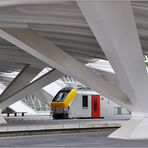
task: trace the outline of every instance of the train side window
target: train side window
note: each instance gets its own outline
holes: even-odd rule
[[[108,104],[110,104],[110,101],[108,99]]]
[[[101,100],[104,100],[104,98],[101,98]]]
[[[97,99],[95,97],[94,102],[94,111],[97,111]]]
[[[86,95],[82,96],[82,107],[84,108],[88,108],[88,96],[84,96]]]

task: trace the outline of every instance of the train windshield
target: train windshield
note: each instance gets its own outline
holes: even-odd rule
[[[54,97],[53,102],[63,102],[67,96],[70,91],[59,91],[61,92],[57,92],[59,93]]]

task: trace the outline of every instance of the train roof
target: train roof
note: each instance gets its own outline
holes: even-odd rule
[[[60,91],[71,91],[72,89],[76,89],[78,93],[82,92],[81,93],[83,92],[83,94],[93,94],[98,95],[100,94],[94,91],[88,87],[80,86],[74,86],[72,87],[65,87]]]

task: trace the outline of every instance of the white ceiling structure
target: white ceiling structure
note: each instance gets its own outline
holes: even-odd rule
[[[143,55],[148,55],[148,2],[140,1],[125,2],[89,1],[66,1],[58,0],[54,1],[48,0],[0,0],[0,74],[0,81],[4,83],[7,82],[12,81],[2,94],[0,97],[0,107],[3,108],[13,103],[29,93],[35,91],[60,78],[64,75],[68,75],[70,76],[123,106],[132,112],[133,117],[127,125],[111,135],[111,137],[117,138],[132,139],[148,138],[148,134],[139,134],[139,129],[144,132],[145,128],[148,132],[148,128],[145,123],[148,123],[148,111],[147,106],[148,102],[146,98],[148,95],[147,88],[148,88],[146,67],[144,64],[144,60]],[[100,68],[100,60],[109,60],[112,66],[109,66],[110,72],[105,69]],[[32,82],[32,80],[46,67],[53,69],[38,79]],[[14,71],[19,73],[14,80],[6,76],[6,73],[13,73]],[[124,131],[134,126],[135,128],[128,133]]]

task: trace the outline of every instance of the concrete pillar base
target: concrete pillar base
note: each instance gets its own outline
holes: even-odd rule
[[[7,124],[7,122],[2,115],[1,113],[0,115],[0,124]]]
[[[109,138],[113,138],[124,139],[129,140],[144,139],[148,139],[148,117],[132,117],[126,124],[108,136]]]

